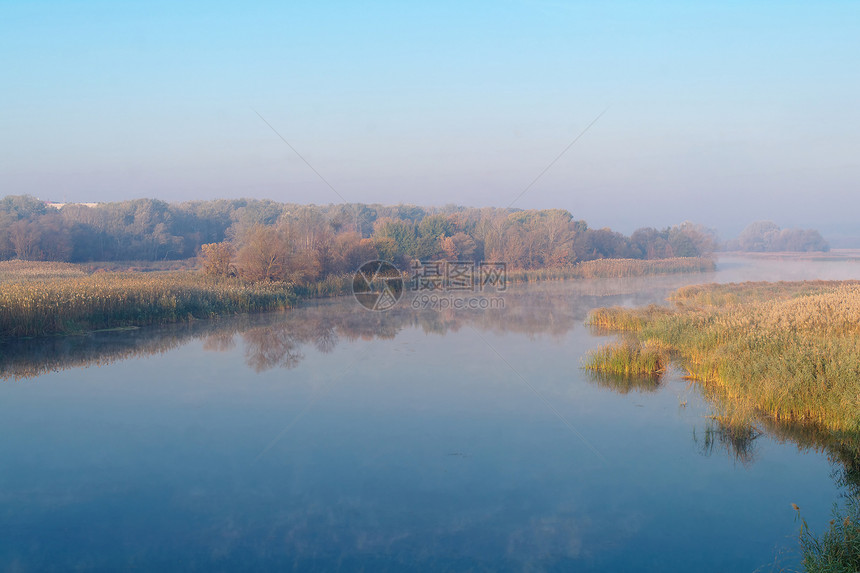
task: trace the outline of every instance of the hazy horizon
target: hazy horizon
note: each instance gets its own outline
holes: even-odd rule
[[[28,194],[54,201],[86,202],[151,197],[170,201],[241,197],[319,204],[348,202],[566,209],[594,227],[609,227],[626,233],[643,226],[663,227],[689,220],[715,228],[727,239],[754,220],[771,220],[783,227],[817,227],[826,237],[854,236],[860,144],[860,78],[850,72],[860,52],[860,5],[854,3],[658,4],[519,2],[404,6],[378,2],[358,7],[339,3],[210,7],[207,3],[5,3],[0,9],[0,46],[7,57],[8,88],[0,92],[4,136],[0,142],[1,195]],[[278,134],[332,185],[330,189]]]

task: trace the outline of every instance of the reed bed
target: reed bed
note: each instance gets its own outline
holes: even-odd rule
[[[600,259],[581,262],[574,265],[564,267],[528,270],[508,270],[507,275],[508,282],[529,282],[547,280],[581,279],[600,278],[622,278],[662,274],[667,274],[707,272],[715,270],[715,264],[712,259],[705,257],[678,257],[674,258],[646,260],[634,259]]]
[[[677,257],[673,258],[648,260],[630,259],[603,259],[581,262],[573,267],[577,274],[577,278],[620,278],[659,274],[670,274],[704,272],[710,272],[715,270],[715,264],[712,259],[705,257]]]
[[[85,276],[89,273],[82,267],[76,264],[59,262],[40,262],[17,260],[0,261],[0,284],[25,280],[39,280],[60,278],[81,277]]]
[[[655,305],[651,305],[642,309],[637,309],[637,312],[630,312],[630,309],[621,307],[612,307],[595,309],[590,314],[588,320],[589,325],[605,331],[624,332],[638,332],[649,322],[672,313],[672,310],[666,307]]]
[[[848,286],[860,284],[858,281],[830,281],[816,280],[810,281],[788,282],[784,281],[776,282],[750,282],[742,283],[694,285],[680,288],[670,295],[669,300],[682,307],[705,307],[726,306],[732,304],[742,304],[754,302],[762,302],[779,299],[784,300],[829,291],[838,286]]]
[[[585,369],[597,372],[625,376],[658,376],[664,371],[664,359],[660,351],[653,346],[648,344],[642,345],[637,342],[624,341],[619,343],[608,344],[590,352],[585,361]]]
[[[835,431],[860,432],[860,283],[814,281],[790,283],[747,283],[731,285],[708,285],[681,289],[673,294],[674,308],[649,307],[644,309],[597,309],[589,318],[590,323],[601,328],[635,333],[639,340],[655,340],[671,349],[691,377],[718,388],[723,397],[778,420],[813,424]]]
[[[294,287],[296,294],[303,298],[324,298],[348,295],[352,293],[353,283],[353,274],[330,274],[319,280],[303,285],[298,285]]]
[[[194,318],[207,318],[219,315],[254,312],[287,308],[295,303],[295,295],[291,285],[284,283],[262,283],[248,284],[233,278],[214,279],[195,272],[176,271],[159,273],[97,273],[90,275],[55,278],[42,278],[38,275],[20,277],[17,281],[6,281],[0,289],[0,338],[29,337],[86,331],[107,328],[173,322]]]

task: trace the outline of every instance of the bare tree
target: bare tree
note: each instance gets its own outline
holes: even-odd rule
[[[16,257],[21,260],[38,260],[42,258],[42,253],[40,247],[41,232],[38,225],[34,222],[22,219],[9,226],[9,238],[15,250]]]

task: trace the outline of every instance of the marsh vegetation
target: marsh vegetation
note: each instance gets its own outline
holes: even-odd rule
[[[264,266],[264,259],[259,259],[261,272],[252,280],[205,268],[200,271],[93,272],[85,266],[68,263],[27,261],[0,261],[0,339],[74,333],[106,328],[154,324],[235,314],[267,311],[293,307],[298,300],[351,294],[353,275],[341,272],[328,274],[313,280],[306,278],[298,281],[276,280],[270,273],[275,266]],[[601,277],[625,277],[707,271],[714,268],[712,259],[691,257],[655,260],[604,259],[585,262],[563,268],[511,272],[507,279],[512,282]],[[230,268],[233,250],[214,250],[210,254],[223,270]]]
[[[684,287],[672,294],[673,308],[650,306],[642,309],[602,308],[591,312],[589,323],[600,328],[634,333],[639,343],[664,346],[677,356],[677,361],[691,377],[716,388],[728,399],[753,411],[781,420],[815,424],[832,431],[860,432],[860,303],[860,284],[853,282],[804,281],[789,283],[751,283]],[[588,367],[596,368],[603,359],[603,352],[590,355],[585,362]],[[623,358],[638,356],[629,352],[620,355],[614,370],[628,369]]]
[[[592,229],[565,210],[476,209],[455,206],[425,208],[409,205],[295,205],[263,200],[204,201],[174,204],[148,199],[99,204],[66,204],[57,209],[29,196],[9,196],[0,200],[0,281],[5,285],[0,300],[0,339],[77,332],[102,328],[150,324],[290,307],[297,298],[316,298],[349,294],[353,272],[369,260],[390,260],[406,277],[416,261],[504,262],[511,282],[576,278],[621,277],[714,270],[714,262],[708,257],[715,244],[711,231],[688,222],[661,230],[642,228],[628,236],[606,229]],[[130,269],[148,271],[144,276]]]
[[[795,435],[799,428],[818,428],[818,435],[828,435],[826,449],[841,462],[849,491],[841,507],[836,507],[828,527],[819,533],[813,532],[798,511],[803,564],[807,571],[847,572],[860,571],[860,493],[856,477],[860,457],[860,283],[853,281],[807,281],[797,282],[722,284],[684,287],[671,294],[672,308],[653,305],[638,309],[616,307],[595,309],[587,321],[601,330],[623,333],[621,340],[591,352],[585,359],[586,368],[619,376],[643,374],[671,360],[686,370],[689,378],[702,382],[713,401],[730,414],[716,417],[716,424],[706,429],[699,442],[706,452],[719,445],[735,453],[736,459],[746,464],[752,460],[752,442],[761,434],[756,421],[765,420],[772,430],[788,426]]]
[[[392,542],[395,552],[421,552],[430,533],[414,520],[426,519],[435,529],[440,504],[458,531],[454,544],[484,535],[489,547],[471,554],[471,559],[499,559],[487,568],[504,569],[511,542],[517,545],[516,563],[543,565],[547,550],[564,556],[546,567],[586,569],[590,561],[569,540],[579,534],[601,570],[624,570],[645,552],[657,571],[673,568],[662,556],[680,554],[694,542],[703,562],[683,562],[687,570],[750,570],[772,558],[774,544],[795,551],[792,501],[798,502],[817,539],[825,531],[835,472],[848,483],[859,483],[856,444],[806,424],[791,425],[766,417],[751,424],[718,407],[716,388],[695,385],[687,389],[688,406],[678,407],[678,394],[687,385],[670,369],[657,376],[607,376],[582,372],[571,380],[570,361],[594,343],[582,322],[595,305],[645,305],[696,278],[680,274],[639,278],[528,282],[507,290],[505,309],[489,311],[421,311],[403,303],[384,313],[368,312],[350,300],[308,301],[290,312],[265,313],[144,328],[6,342],[0,349],[5,430],[19,436],[41,436],[35,446],[43,463],[31,474],[33,441],[7,440],[4,456],[20,480],[6,483],[14,510],[36,523],[55,523],[58,513],[84,532],[61,557],[68,562],[103,555],[103,539],[131,545],[138,552],[154,551],[178,535],[184,551],[206,562],[228,534],[245,543],[258,543],[260,522],[273,523],[278,540],[293,534],[297,542],[264,546],[271,555],[314,559],[332,548],[349,560],[364,556],[367,531],[384,544],[406,529],[411,535]],[[110,481],[175,490],[189,511],[178,511],[171,498],[98,493],[99,516],[141,502],[180,524],[171,534],[136,535],[151,524],[148,511],[128,510],[138,520],[131,526],[103,531],[77,517],[89,504],[92,463],[101,463],[105,452],[122,463],[108,468]],[[563,425],[481,339],[497,350],[612,462],[608,469]],[[234,499],[252,490],[242,504],[268,503],[236,528],[230,523],[240,502],[225,508],[224,499]],[[702,501],[701,483],[722,467],[718,512]],[[82,496],[42,514],[33,501],[71,490]],[[707,536],[706,521],[723,530],[741,557],[729,556]],[[19,556],[29,533],[16,530],[0,546],[7,555]],[[89,278],[72,267],[55,267],[53,280]],[[208,537],[195,537],[194,522],[225,524]],[[491,490],[484,496],[463,495],[463,479]],[[544,506],[524,513],[510,504],[511,496]],[[213,476],[210,493],[191,490],[203,474]],[[342,510],[339,501],[344,494],[369,501]],[[356,481],[327,481],[326,476],[349,475],[360,467]],[[617,523],[633,519],[643,526],[619,532]],[[444,489],[445,496],[424,498],[427,486]],[[172,481],[165,477],[178,465],[189,472]],[[555,477],[549,482],[533,469],[548,466]],[[61,459],[73,470],[61,475],[53,470]],[[409,474],[389,482],[393,466]],[[311,498],[295,496],[296,479]],[[20,558],[40,564],[42,553]],[[67,427],[80,428],[59,442]],[[805,463],[811,469],[805,477],[797,474]],[[368,480],[384,485],[368,492]],[[818,492],[795,497],[798,488]],[[436,544],[436,552],[456,551]],[[47,267],[32,272],[45,277]]]
[[[73,265],[6,262],[0,264],[0,276],[5,277],[0,294],[0,338],[28,337],[88,331],[105,328],[153,324],[239,313],[255,312],[288,308],[295,303],[295,295],[290,284],[270,282],[249,283],[230,277],[215,278],[191,271],[179,271],[155,273],[100,273],[86,274]]]

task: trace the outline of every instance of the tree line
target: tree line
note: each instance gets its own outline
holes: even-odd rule
[[[557,268],[589,260],[613,258],[654,259],[708,255],[720,246],[713,231],[689,222],[662,229],[640,228],[628,236],[607,228],[595,229],[563,209],[531,210],[448,206],[429,208],[411,205],[347,204],[315,206],[254,199],[211,200],[170,203],[155,199],[140,199],[91,205],[67,204],[58,209],[27,195],[0,199],[0,259],[45,260],[77,262],[182,260],[200,256],[207,270],[215,274],[236,274],[252,279],[311,281],[330,274],[351,272],[368,259],[385,259],[405,270],[413,260],[500,261],[515,269]],[[826,244],[816,232],[777,231],[760,225],[769,249],[775,245],[802,250]],[[762,242],[745,238],[755,233],[745,231],[741,247],[753,250]]]
[[[0,200],[0,259],[45,260],[76,262],[177,260],[201,256],[210,271],[217,274],[235,273],[254,279],[312,280],[330,273],[350,272],[366,261],[377,258],[390,260],[405,270],[413,260],[445,260],[504,261],[513,269],[557,268],[583,261],[606,258],[648,259],[704,255],[712,251],[716,243],[713,233],[690,222],[664,229],[643,228],[627,236],[607,228],[595,229],[562,209],[532,210],[458,207],[425,208],[412,205],[345,204],[318,206],[249,199],[198,201],[173,203],[152,199],[140,199],[87,206],[68,203],[58,210],[31,196],[8,196]]]
[[[779,252],[783,251],[806,252],[827,252],[830,248],[828,243],[817,230],[796,228],[783,229],[771,221],[757,221],[746,227],[737,238],[727,242],[724,250],[733,251],[758,252]]]

